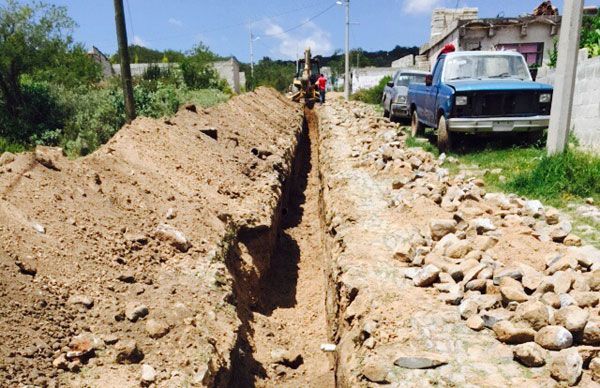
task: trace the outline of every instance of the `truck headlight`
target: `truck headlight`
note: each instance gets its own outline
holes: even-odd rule
[[[539,102],[542,103],[547,103],[551,102],[552,95],[549,93],[542,93],[544,94],[540,94],[539,98]]]
[[[407,97],[405,96],[397,96],[396,101],[396,103],[403,104],[405,104],[407,100]]]
[[[467,105],[468,100],[467,96],[456,96],[455,103],[458,106],[462,106]]]

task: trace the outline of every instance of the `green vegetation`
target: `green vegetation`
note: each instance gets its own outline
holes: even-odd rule
[[[582,28],[581,33],[581,41],[580,46],[583,48],[587,48],[590,56],[600,56],[600,13],[597,14],[592,16],[584,16]]]
[[[250,64],[241,64],[240,71],[245,71],[247,80],[246,85],[246,90],[251,90],[256,87],[261,86],[270,86],[281,92],[286,92],[292,83],[296,70],[296,61],[274,60],[268,57],[263,57],[254,67],[254,80],[252,80]],[[396,46],[392,51],[379,51],[371,52],[360,49],[351,50],[350,54],[352,66],[367,67],[367,66],[384,67],[390,67],[393,61],[410,54],[418,54],[419,50],[417,47],[406,47]],[[319,61],[321,67],[331,67],[332,78],[328,81],[332,83],[341,76],[343,75],[345,66],[345,56],[341,50],[336,50],[332,56],[315,56]]]
[[[185,58],[185,54],[179,51],[171,50],[159,51],[136,45],[131,45],[128,47],[130,58],[133,63],[180,63]],[[114,53],[110,58],[111,63],[115,64],[120,63],[118,53]]]
[[[102,81],[100,67],[87,54],[82,46],[74,43],[71,35],[75,24],[68,16],[66,8],[35,2],[21,4],[15,0],[8,0],[5,5],[0,5],[0,151],[20,152],[36,145],[51,145],[63,147],[68,155],[74,157],[88,154],[110,139],[125,122],[123,93],[118,77]],[[142,116],[159,117],[172,115],[184,102],[191,102],[204,106],[209,106],[227,99],[232,92],[226,82],[219,79],[210,62],[218,59],[206,46],[199,45],[185,55],[170,51],[160,52],[133,46],[129,49],[144,61],[169,62],[173,58],[182,64],[164,69],[151,65],[142,77],[134,79],[134,92],[137,113]]]
[[[453,174],[461,172],[481,175],[487,186],[493,190],[515,193],[529,198],[538,199],[557,207],[564,207],[567,202],[578,201],[591,197],[600,202],[600,157],[579,150],[574,137],[570,140],[571,148],[564,154],[548,157],[545,148],[537,146],[515,145],[514,137],[501,140],[508,140],[512,143],[508,147],[506,141],[493,141],[481,150],[481,142],[465,143],[460,151],[448,155],[457,159],[457,163],[445,163]],[[439,152],[430,139],[408,137],[405,144],[410,147],[419,147],[438,156]]]
[[[251,69],[249,65],[242,65],[240,71],[245,71],[247,80],[246,85],[247,89],[250,90],[260,86],[269,86],[281,92],[286,92],[291,84],[296,72],[295,62],[289,61],[273,60],[268,57],[263,57],[254,67],[254,80],[252,80],[251,73]]]
[[[354,93],[351,97],[352,100],[361,101],[367,103],[373,104],[377,104],[381,103],[382,98],[384,89],[387,83],[391,81],[392,78],[389,76],[384,76],[377,85],[369,89],[364,89]]]
[[[563,154],[550,157],[544,155],[529,169],[516,174],[507,184],[507,188],[525,196],[543,199],[553,203],[576,199],[592,197],[596,200],[600,199],[600,158],[580,151],[571,150]]]

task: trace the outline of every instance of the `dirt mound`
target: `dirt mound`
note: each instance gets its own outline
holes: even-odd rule
[[[140,362],[150,365],[145,374],[167,385],[177,385],[181,382],[223,384],[230,368],[230,354],[236,346],[236,331],[239,325],[230,277],[224,257],[234,233],[270,225],[289,169],[302,123],[302,111],[273,91],[261,88],[206,111],[188,105],[169,120],[139,119],[125,127],[94,155],[68,162],[56,149],[41,148],[0,166],[0,380],[9,384],[123,386],[140,385]],[[80,369],[90,373],[70,374]]]

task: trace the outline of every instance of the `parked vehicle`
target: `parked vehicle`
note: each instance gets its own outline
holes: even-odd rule
[[[427,75],[425,84],[411,84],[407,96],[410,111],[413,137],[422,134],[426,126],[436,129],[438,148],[444,152],[451,148],[454,134],[458,132],[470,134],[504,132],[523,132],[530,140],[539,139],[548,126],[553,89],[551,85],[533,82],[524,57],[517,52],[499,51],[474,51],[472,52],[455,52],[441,55],[436,64],[433,73]]]
[[[424,84],[427,72],[412,70],[399,70],[394,75],[392,80],[386,86],[383,93],[381,104],[384,110],[384,116],[388,117],[392,120],[401,119],[410,119],[410,114],[407,103],[408,86],[412,83],[417,83]]]

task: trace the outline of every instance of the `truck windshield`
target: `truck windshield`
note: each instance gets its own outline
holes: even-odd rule
[[[530,75],[528,70],[522,57],[510,55],[465,55],[463,56],[453,56],[447,59],[444,71],[444,80],[448,81],[464,79],[511,79],[530,80]]]
[[[425,75],[413,74],[402,74],[397,77],[395,86],[404,86],[408,87],[410,83],[411,84],[415,83],[420,84],[424,84],[425,82]]]

